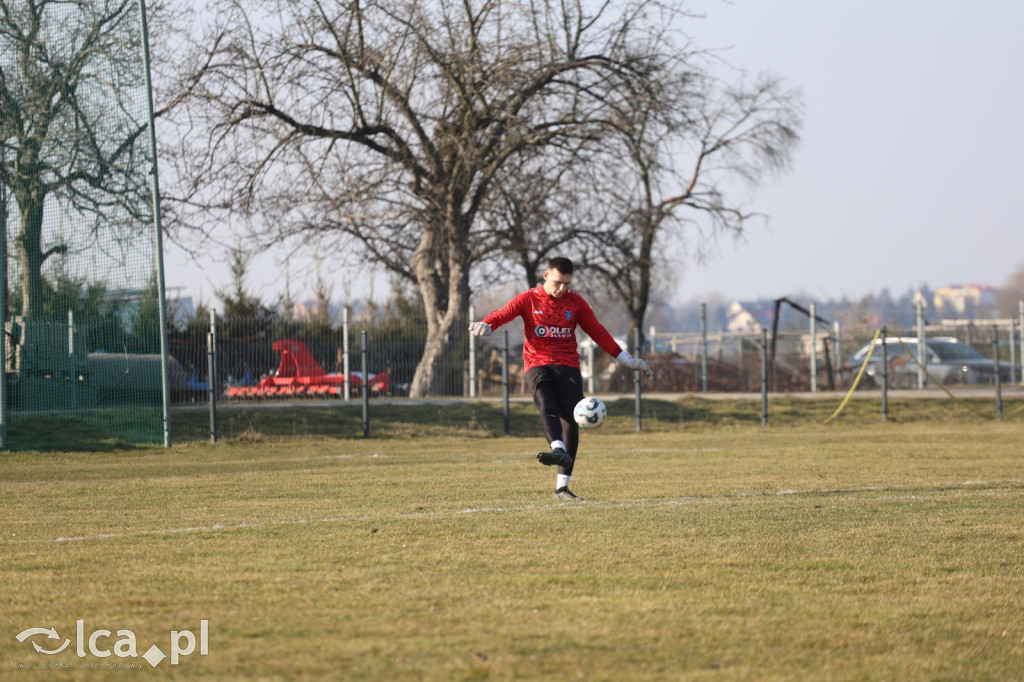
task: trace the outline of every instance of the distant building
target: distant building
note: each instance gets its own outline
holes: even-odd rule
[[[726,329],[729,333],[738,335],[757,334],[761,332],[762,326],[751,312],[744,307],[739,301],[734,301],[729,306],[726,312],[728,320]]]
[[[933,303],[936,310],[948,314],[962,315],[970,314],[993,307],[996,303],[997,288],[988,285],[968,284],[966,285],[948,285],[937,288],[934,292]]]

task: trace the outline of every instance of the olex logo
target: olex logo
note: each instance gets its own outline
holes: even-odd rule
[[[549,337],[559,339],[575,338],[575,332],[574,328],[570,327],[548,326],[544,325],[536,325],[534,331],[535,335],[540,338]]]
[[[109,629],[97,629],[86,635],[85,619],[79,619],[76,624],[75,651],[80,659],[86,658],[87,654],[102,659],[107,659],[112,656],[118,659],[133,659],[129,661],[105,661],[102,665],[94,663],[82,664],[77,667],[132,668],[135,659],[139,658],[137,638],[132,630],[122,629],[116,631],[116,641],[112,641],[114,636]],[[193,654],[198,644],[200,655],[209,655],[209,622],[205,619],[200,621],[200,633],[198,639],[191,630],[171,630],[168,647],[171,665],[178,665],[181,657]],[[66,651],[71,652],[72,639],[61,637],[53,626],[46,628],[34,627],[23,630],[15,638],[20,642],[30,641],[36,653],[48,656],[54,656]],[[156,667],[169,656],[155,644],[140,656],[152,667]],[[28,669],[57,668],[75,668],[75,664],[43,663],[17,663],[16,667]]]

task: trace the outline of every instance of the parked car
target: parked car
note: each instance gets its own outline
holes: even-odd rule
[[[969,384],[993,384],[995,369],[993,360],[975,348],[952,337],[935,337],[924,340],[927,349],[926,364],[927,372],[943,385]],[[918,357],[918,337],[888,337],[884,340],[889,371],[889,386],[897,388],[913,388],[917,386],[918,366],[914,358]],[[874,341],[875,347],[861,384],[876,387],[882,380],[882,339]],[[844,363],[843,369],[853,377],[859,371],[872,344],[868,343],[863,346]],[[1019,374],[1020,368],[1005,362],[999,362],[1000,381],[1008,383]],[[932,384],[926,375],[925,384]],[[914,357],[908,356],[907,349]]]

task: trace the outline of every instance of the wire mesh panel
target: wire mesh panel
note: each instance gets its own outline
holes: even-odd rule
[[[104,443],[128,442],[159,443],[164,439],[163,299],[159,241],[153,196],[149,101],[141,4],[136,0],[93,0],[89,2],[58,2],[54,0],[5,0],[0,19],[0,59],[2,135],[2,212],[6,266],[5,291],[6,446],[10,448],[77,448]],[[167,374],[171,381],[185,381],[183,372],[173,366]]]

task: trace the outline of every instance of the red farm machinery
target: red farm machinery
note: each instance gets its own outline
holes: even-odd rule
[[[304,397],[313,398],[344,397],[345,383],[343,374],[326,372],[308,349],[304,342],[292,338],[274,341],[273,349],[280,354],[279,367],[273,374],[264,378],[252,387],[233,386],[226,391],[227,397],[233,399],[263,399]],[[384,395],[390,391],[388,372],[368,375],[367,387],[373,395]],[[350,372],[349,377],[349,388],[354,393],[358,393],[363,385],[362,373]]]

